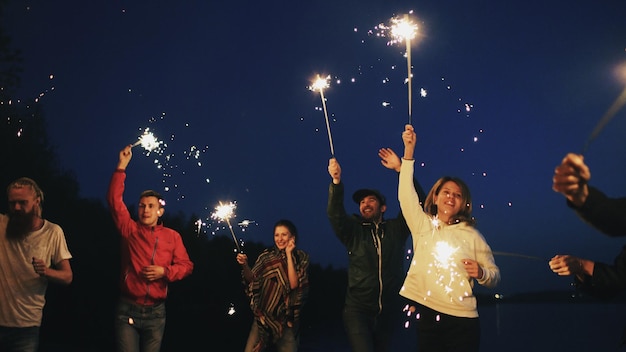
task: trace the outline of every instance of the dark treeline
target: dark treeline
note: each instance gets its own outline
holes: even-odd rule
[[[18,177],[25,176],[35,179],[44,190],[43,214],[45,218],[62,226],[73,258],[71,262],[75,280],[68,286],[49,285],[41,332],[41,351],[111,351],[113,347],[113,313],[118,296],[120,240],[107,207],[99,200],[80,198],[79,186],[72,173],[61,169],[62,156],[57,156],[47,140],[42,106],[20,104],[1,104],[0,111],[2,116],[0,158],[5,161],[0,178],[2,197],[0,212],[7,213],[6,185]],[[179,231],[195,267],[191,277],[171,284],[167,303],[168,315],[163,351],[196,350],[200,345],[219,346],[221,351],[242,351],[252,321],[252,317],[241,279],[241,267],[235,262],[234,244],[230,236],[214,236],[198,235],[193,215],[176,214],[163,216],[164,224]],[[315,332],[339,322],[346,282],[346,271],[310,263],[310,296],[303,312],[303,344],[307,338],[307,331]],[[266,245],[248,241],[244,249],[252,263]],[[319,338],[319,333],[312,333],[311,337]]]
[[[119,293],[118,285],[120,266],[119,238],[106,205],[100,200],[80,198],[80,186],[72,172],[63,168],[63,155],[57,155],[46,134],[45,106],[35,101],[23,102],[14,95],[19,87],[22,59],[19,50],[13,49],[10,40],[0,27],[0,159],[2,163],[0,213],[7,213],[6,186],[16,178],[26,176],[35,179],[44,191],[43,214],[45,218],[60,225],[64,229],[69,248],[73,256],[71,262],[75,280],[68,286],[49,285],[41,332],[41,351],[113,351],[113,329],[114,309]],[[197,235],[194,215],[177,214],[164,217],[164,224],[179,231],[195,267],[191,276],[181,281],[171,284],[167,304],[168,316],[162,351],[218,350],[223,351],[242,351],[253,319],[241,280],[240,266],[236,263],[232,239],[226,236],[207,237]],[[314,332],[338,324],[346,285],[346,271],[310,263],[310,295],[302,317],[302,341],[319,338],[319,334]],[[245,249],[252,264],[265,245],[247,241]],[[0,0],[0,17],[2,17],[4,0]]]

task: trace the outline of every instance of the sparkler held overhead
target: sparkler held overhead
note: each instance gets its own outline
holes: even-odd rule
[[[412,87],[411,40],[416,37],[418,26],[411,22],[408,14],[406,14],[402,17],[396,17],[391,19],[391,34],[395,39],[391,42],[404,42],[406,46],[407,74],[408,100],[408,124],[412,124]]]
[[[228,204],[223,204],[220,200],[219,206],[215,207],[215,212],[211,213],[211,218],[220,221],[225,221],[228,226],[236,246],[237,253],[243,253],[232,227],[230,222],[230,218],[235,217],[234,210],[236,209],[236,205],[233,201]]]
[[[330,74],[326,78],[322,78],[317,74],[317,78],[309,88],[310,90],[315,91],[319,91],[322,103],[325,120],[329,141],[330,146],[331,156],[334,157],[334,149],[327,111],[325,98],[323,93],[324,89],[329,88],[328,80],[330,79]]]

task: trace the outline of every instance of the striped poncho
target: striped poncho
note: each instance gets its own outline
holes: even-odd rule
[[[246,287],[246,293],[250,298],[250,306],[254,314],[256,323],[259,329],[259,343],[254,350],[262,350],[270,340],[275,343],[282,335],[284,327],[288,325],[293,327],[297,333],[301,309],[305,302],[309,291],[308,275],[309,257],[304,251],[296,249],[292,253],[294,263],[299,282],[298,288],[292,290],[289,283],[286,254],[285,250],[274,247],[265,250],[259,256],[252,269],[254,278]]]

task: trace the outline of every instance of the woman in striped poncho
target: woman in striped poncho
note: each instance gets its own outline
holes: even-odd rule
[[[242,273],[246,294],[251,298],[250,305],[255,317],[245,348],[245,352],[252,352],[263,351],[268,345],[274,344],[279,352],[294,352],[298,350],[299,334],[299,323],[300,311],[306,300],[309,288],[308,277],[309,255],[301,250],[296,248],[297,230],[294,224],[288,220],[279,220],[274,226],[274,246],[265,250],[260,254],[252,268],[249,267],[247,255],[241,253],[237,255],[237,262],[242,265]]]

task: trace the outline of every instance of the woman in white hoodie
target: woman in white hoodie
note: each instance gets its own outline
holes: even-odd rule
[[[412,235],[414,255],[400,294],[412,302],[410,309],[415,315],[417,323],[417,343],[419,351],[478,351],[480,343],[480,324],[478,318],[477,303],[472,289],[475,282],[486,287],[494,288],[500,280],[500,272],[495,263],[491,249],[481,234],[474,226],[475,222],[471,215],[472,205],[469,189],[463,181],[455,177],[443,177],[436,182],[424,201],[424,209],[420,205],[420,200],[413,185],[414,162],[413,157],[416,137],[412,126],[407,124],[402,136],[405,148],[401,169],[398,193],[400,206]]]

